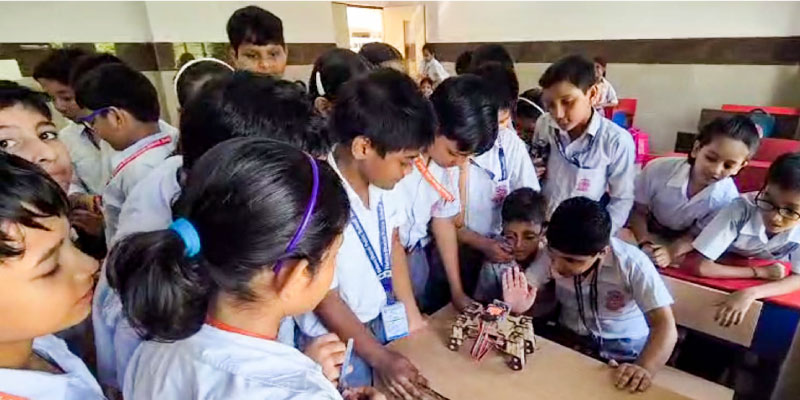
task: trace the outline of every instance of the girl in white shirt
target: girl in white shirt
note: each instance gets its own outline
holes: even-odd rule
[[[298,351],[276,341],[281,319],[313,310],[327,292],[333,278],[335,260],[349,216],[347,196],[332,168],[287,144],[259,138],[239,138],[220,143],[201,157],[189,172],[185,186],[173,209],[177,218],[168,229],[132,235],[120,241],[108,258],[108,281],[120,294],[124,312],[135,329],[148,341],[138,347],[126,371],[123,391],[125,399],[338,399],[342,398],[318,365]],[[344,392],[349,399],[364,395],[379,396],[373,389]]]
[[[98,262],[78,250],[69,239],[70,227],[67,217],[69,206],[66,196],[58,184],[41,169],[20,157],[0,152],[0,231],[0,318],[3,322],[0,326],[0,399],[91,400],[105,399],[100,387],[81,360],[70,352],[63,341],[52,334],[79,324],[89,315]]]

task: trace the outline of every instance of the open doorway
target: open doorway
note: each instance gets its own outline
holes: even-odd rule
[[[384,40],[383,9],[376,7],[372,7],[352,6],[348,5],[346,10],[347,12],[347,21],[349,33],[349,47],[353,52],[358,52],[364,44],[375,42],[380,42]]]

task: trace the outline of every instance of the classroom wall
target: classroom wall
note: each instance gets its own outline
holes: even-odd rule
[[[609,60],[608,77],[621,97],[633,97],[639,100],[635,124],[651,133],[651,149],[658,152],[671,151],[678,131],[696,132],[701,108],[718,108],[725,103],[800,106],[800,24],[795,23],[800,15],[800,2],[638,2],[437,2],[426,4],[427,41],[436,44],[448,70],[453,71],[452,62],[460,52],[481,42],[503,42],[516,58],[521,90],[536,86],[538,79],[549,63],[568,53],[581,52],[591,56],[604,54]]]

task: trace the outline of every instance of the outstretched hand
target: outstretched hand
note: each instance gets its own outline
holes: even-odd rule
[[[503,273],[502,278],[503,300],[510,305],[512,313],[521,314],[527,312],[532,306],[535,301],[537,289],[529,285],[524,274],[516,264],[513,268],[506,269]]]

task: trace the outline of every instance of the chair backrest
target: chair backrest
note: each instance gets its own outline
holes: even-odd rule
[[[746,105],[724,104],[721,109],[725,111],[742,112],[750,112],[754,110],[759,109],[763,110],[770,114],[783,115],[800,115],[800,108],[786,107],[777,107],[755,106]]]
[[[781,155],[785,153],[800,151],[800,141],[790,139],[772,138],[762,138],[760,141],[759,147],[755,155],[753,156],[753,160],[760,161],[765,161],[772,162]]]
[[[622,98],[618,100],[618,105],[613,107],[605,107],[604,110],[605,118],[612,119],[614,115],[620,112],[623,113],[629,117],[630,126],[633,126],[634,119],[636,112],[638,100],[637,99],[631,98]]]

